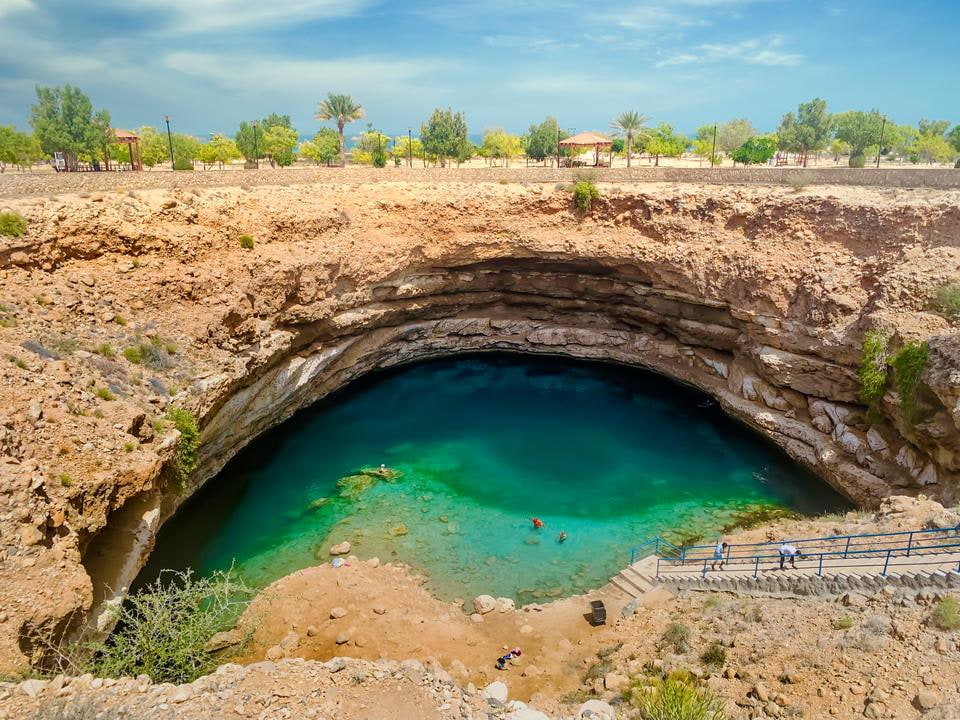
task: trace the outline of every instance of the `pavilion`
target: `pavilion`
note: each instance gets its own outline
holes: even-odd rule
[[[142,171],[142,160],[140,148],[140,139],[138,135],[130,131],[119,129],[113,129],[115,144],[124,144],[128,146],[131,167],[133,170]],[[107,169],[110,170],[109,163],[109,156],[106,157]]]
[[[559,146],[563,148],[595,148],[595,161],[594,166],[598,166],[600,159],[600,148],[612,148],[612,140],[592,132],[583,132],[560,141]]]

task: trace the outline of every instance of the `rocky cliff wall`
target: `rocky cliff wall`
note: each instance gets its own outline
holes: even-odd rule
[[[11,361],[0,374],[8,398],[0,424],[1,529],[9,548],[0,565],[0,661],[7,666],[44,653],[43,639],[86,621],[109,628],[111,607],[147,556],[157,529],[176,507],[248,442],[310,403],[372,370],[454,352],[497,350],[559,354],[641,365],[712,393],[731,415],[751,425],[857,502],[870,506],[886,495],[923,492],[951,501],[956,495],[960,373],[954,332],[946,320],[927,311],[931,291],[960,272],[960,194],[858,190],[793,193],[776,188],[601,188],[604,198],[586,217],[573,213],[566,190],[512,186],[401,184],[167,191],[22,200],[16,206],[32,223],[26,237],[0,244],[4,305],[0,344]],[[869,423],[859,397],[857,371],[864,331],[877,328],[889,333],[894,348],[909,340],[926,340],[931,348],[914,421],[906,422],[896,390],[887,391]],[[193,411],[202,429],[197,469],[181,489],[171,471],[178,435],[165,414],[170,405]],[[242,232],[256,238],[252,251],[239,247]]]

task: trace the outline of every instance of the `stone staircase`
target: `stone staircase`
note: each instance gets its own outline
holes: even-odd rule
[[[682,565],[674,558],[660,558],[654,553],[627,566],[610,579],[610,586],[632,598],[638,598],[658,587],[672,590],[728,592],[744,595],[776,595],[829,596],[857,592],[872,594],[886,587],[902,587],[912,589],[960,589],[960,546],[954,551],[909,551],[905,548],[889,549],[846,557],[810,556],[796,560],[796,567],[779,570],[779,559],[760,552],[762,558],[738,557],[729,562],[723,570],[710,570],[710,559],[705,565],[703,556],[687,559]]]

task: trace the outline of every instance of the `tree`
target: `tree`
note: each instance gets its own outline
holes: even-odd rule
[[[714,135],[715,128],[719,131],[716,125],[705,125],[697,128],[697,133],[692,143],[693,152],[703,159],[708,159],[713,167],[722,163],[722,153],[715,152]]]
[[[926,119],[921,119],[918,124],[919,132],[921,136],[944,136],[949,126],[949,121],[945,120],[939,121],[934,121]]]
[[[557,120],[552,117],[548,117],[538,125],[531,125],[525,139],[525,152],[528,158],[541,162],[547,158],[555,157],[557,153],[558,141],[564,139],[570,135],[560,129]],[[568,152],[564,149],[562,155]]]
[[[957,152],[960,152],[960,124],[957,124],[946,136],[947,141],[952,145]]]
[[[21,172],[37,160],[41,159],[44,155],[39,142],[34,135],[17,131],[13,125],[9,126],[0,126],[0,173],[4,172],[8,164],[17,165]]]
[[[235,136],[236,146],[249,163],[262,158],[268,158],[274,167],[278,164],[282,166],[293,164],[293,150],[299,138],[291,122],[290,116],[273,113],[256,123],[256,129],[253,122],[242,121]],[[267,137],[273,128],[282,129]],[[290,142],[292,132],[293,142]]]
[[[879,145],[883,128],[883,117],[876,109],[867,113],[860,111],[851,111],[835,115],[836,138],[850,145],[849,167],[863,167],[866,148]]]
[[[781,149],[801,154],[803,158],[803,165],[806,166],[809,153],[818,151],[827,147],[833,130],[833,123],[824,100],[816,98],[811,101],[799,104],[797,114],[791,113],[784,115],[777,133]]]
[[[57,152],[66,152],[68,164],[76,168],[76,156],[85,156],[93,160],[106,150],[112,138],[109,113],[104,110],[94,113],[90,98],[78,88],[67,84],[63,88],[36,86],[37,102],[31,109],[31,125],[44,153],[51,155]]]
[[[403,135],[394,138],[392,154],[398,165],[409,158],[424,159],[424,153],[423,145],[419,138]]]
[[[312,140],[302,143],[300,147],[300,154],[318,165],[322,163],[330,166],[339,156],[340,145],[339,140],[339,134],[331,128],[323,127],[317,133]]]
[[[315,118],[324,121],[332,120],[336,123],[339,135],[341,167],[346,165],[345,154],[344,129],[345,125],[358,120],[364,116],[364,111],[361,105],[355,102],[350,95],[329,93],[327,99],[320,102]]]
[[[220,134],[214,134],[209,141],[201,145],[200,150],[199,159],[203,162],[205,166],[211,166],[218,163],[222,171],[224,164],[241,158],[242,156],[234,141]]]
[[[645,147],[646,152],[655,156],[655,166],[659,166],[659,159],[661,155],[669,157],[679,157],[685,150],[688,144],[687,138],[674,132],[673,126],[668,123],[660,123],[654,131],[649,134]]]
[[[757,131],[749,120],[745,118],[737,118],[722,124],[717,127],[717,148],[723,152],[728,154],[739,148],[751,138],[758,135]]]
[[[472,151],[472,147],[467,138],[468,132],[467,124],[463,112],[454,113],[452,109],[442,110],[438,108],[434,110],[426,124],[421,126],[421,139],[425,151],[429,156],[434,156],[441,167],[446,167],[446,161],[451,158],[461,161],[468,158]]]
[[[294,160],[294,149],[300,139],[295,129],[281,125],[266,125],[261,146],[272,167],[285,167],[291,165]]]
[[[941,135],[929,134],[925,135],[921,133],[912,146],[910,157],[912,162],[943,163],[953,160],[957,153],[953,146]]]
[[[501,160],[508,167],[511,158],[518,156],[523,153],[523,144],[519,136],[506,133],[503,129],[499,128],[488,129],[484,134],[483,142],[479,153],[484,157]]]
[[[649,118],[641,114],[634,111],[627,111],[620,114],[615,120],[610,123],[610,127],[619,135],[623,135],[626,139],[626,149],[627,167],[631,167],[631,157],[634,137],[643,133],[645,124]]]
[[[757,164],[755,165],[765,164],[775,155],[777,148],[777,142],[775,138],[770,136],[756,136],[748,139],[738,148],[737,148],[730,154],[733,161],[746,165]]]
[[[352,159],[354,163],[379,167],[384,167],[391,138],[382,132],[374,128],[373,123],[368,123],[366,131],[360,135],[353,138]]]

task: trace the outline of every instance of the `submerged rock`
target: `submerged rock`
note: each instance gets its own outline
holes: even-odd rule
[[[404,536],[408,534],[408,529],[405,523],[400,523],[389,530],[390,534],[396,537],[400,536]]]
[[[332,546],[329,551],[329,554],[334,556],[343,555],[349,554],[351,550],[351,544],[349,541],[345,541]]]

